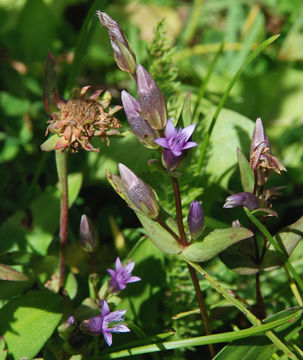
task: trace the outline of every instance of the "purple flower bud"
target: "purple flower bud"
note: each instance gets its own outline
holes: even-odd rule
[[[260,206],[260,202],[258,198],[253,194],[248,192],[239,192],[241,193],[234,194],[228,197],[227,198],[225,203],[223,207],[226,208],[231,208],[240,206],[245,207],[251,210],[256,209]]]
[[[84,214],[81,218],[80,227],[80,240],[83,250],[87,252],[93,252],[96,248],[96,236],[94,228],[90,221],[88,217]]]
[[[165,102],[163,95],[154,81],[150,75],[145,69],[142,65],[138,65],[136,73],[137,86],[138,90],[138,98],[142,111],[142,115],[149,123],[151,127],[157,130],[161,130],[165,127],[167,120],[167,112]]]
[[[162,157],[163,163],[167,169],[171,170],[175,170],[182,160],[183,160],[185,153],[184,151],[196,146],[198,146],[196,142],[191,141],[191,138],[196,125],[194,124],[188,126],[182,129],[176,129],[172,121],[168,119],[165,129],[165,138],[159,138],[154,140],[157,144],[163,147],[164,149]]]
[[[131,48],[127,39],[123,31],[117,22],[111,18],[108,14],[97,10],[97,15],[100,21],[107,29],[110,37],[111,43],[112,48],[114,52],[114,57],[119,68],[123,71],[129,72],[133,75],[135,74],[137,66],[135,54]]]
[[[233,221],[232,222],[232,227],[235,228],[241,227],[240,221],[237,219]]]
[[[142,144],[148,148],[154,148],[152,149],[158,148],[158,145],[153,141],[160,136],[159,135],[158,131],[152,128],[147,121],[143,119],[140,113],[142,113],[140,105],[138,101],[133,97],[125,91],[121,91],[121,97],[122,101],[124,110],[128,120],[128,122],[133,132],[138,139]]]
[[[126,288],[126,284],[129,283],[136,282],[141,280],[142,279],[136,276],[132,276],[131,273],[134,267],[135,263],[136,262],[131,262],[124,267],[123,266],[118,256],[115,263],[115,270],[110,269],[106,269],[111,276],[110,283],[110,287],[114,290],[112,291],[117,292]]]
[[[124,165],[120,163],[119,168],[120,175],[127,194],[132,203],[136,206],[137,209],[145,215],[151,218],[157,218],[159,213],[159,207],[158,202],[154,193],[150,187],[142,180],[138,177],[128,168]]]
[[[67,327],[69,327],[75,325],[75,319],[73,315],[70,315],[66,321],[65,323]]]
[[[101,300],[101,315],[92,317],[92,318],[83,321],[80,326],[81,330],[91,335],[99,335],[102,333],[106,342],[109,347],[112,343],[112,333],[116,333],[129,332],[130,330],[128,327],[122,324],[116,324],[117,322],[120,323],[124,320],[124,316],[127,310],[121,310],[110,312],[109,306],[105,300]]]
[[[197,239],[201,234],[203,230],[204,222],[204,214],[202,206],[199,201],[192,201],[190,205],[190,209],[188,215],[187,221],[188,225],[188,229],[192,239]]]

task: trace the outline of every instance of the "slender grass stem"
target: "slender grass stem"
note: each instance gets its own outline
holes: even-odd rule
[[[201,291],[200,286],[196,272],[189,263],[188,267],[194,287],[196,295],[200,310],[201,315],[204,325],[205,331],[207,335],[211,335],[211,330],[208,316],[203,296]],[[176,207],[176,213],[178,230],[180,235],[181,241],[181,245],[186,246],[187,244],[187,239],[185,233],[183,222],[182,208],[179,185],[178,180],[172,176],[172,185],[174,190],[174,194]],[[209,351],[212,358],[215,356],[215,352],[214,348],[212,344],[208,344]]]
[[[60,228],[59,232],[60,240],[60,264],[59,287],[59,293],[62,293],[64,288],[65,258],[66,260],[66,247],[68,230],[68,190],[67,167],[67,151],[56,150],[56,163],[60,189],[61,196],[60,197]]]
[[[234,297],[225,289],[209,274],[200,266],[190,261],[183,257],[184,260],[198,272],[207,280],[208,280],[213,287],[226,299],[242,312],[251,323],[255,325],[262,325],[262,321],[256,317],[253,313],[249,311],[245,305]],[[294,353],[271,331],[266,331],[265,333],[268,338],[276,345],[278,349],[282,350],[289,358],[294,359],[298,359]]]

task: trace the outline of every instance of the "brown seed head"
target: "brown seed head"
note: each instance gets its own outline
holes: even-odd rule
[[[60,138],[56,144],[55,150],[70,148],[72,152],[77,152],[82,148],[88,151],[99,151],[99,149],[94,148],[89,142],[95,135],[103,140],[106,138],[109,145],[108,135],[119,133],[115,130],[121,127],[121,123],[113,115],[122,107],[109,107],[110,100],[107,97],[100,100],[98,99],[101,93],[100,89],[88,98],[85,94],[89,87],[83,87],[79,97],[65,102],[54,93],[54,100],[59,110],[57,113],[52,114],[47,131],[60,135]]]

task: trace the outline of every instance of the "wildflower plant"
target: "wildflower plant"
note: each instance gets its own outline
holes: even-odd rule
[[[24,197],[20,199],[22,209],[10,217],[0,228],[3,240],[0,245],[0,359],[101,359],[148,356],[174,359],[197,358],[223,360],[228,359],[302,359],[302,306],[303,286],[300,253],[293,262],[293,253],[303,238],[303,215],[285,228],[278,230],[283,192],[287,191],[281,182],[294,171],[279,147],[271,146],[272,134],[259,118],[254,122],[232,111],[223,108],[233,86],[248,64],[278,37],[274,36],[257,45],[255,24],[247,37],[251,43],[244,43],[244,27],[239,50],[236,43],[222,44],[207,69],[200,57],[196,61],[187,60],[206,48],[196,42],[199,8],[202,2],[194,2],[186,26],[176,39],[175,48],[165,33],[165,20],[159,21],[154,39],[147,50],[133,43],[135,31],[129,40],[118,22],[105,12],[96,10],[94,1],[84,22],[64,89],[57,86],[56,62],[60,63],[59,72],[70,60],[68,55],[47,55],[42,98],[48,118],[40,132],[47,137],[39,148],[41,160],[37,165],[33,160],[34,173],[26,172],[24,183],[33,175],[33,179]],[[80,90],[71,90],[83,57],[87,49],[96,24],[109,34],[102,39],[110,44],[114,61],[123,77],[114,77],[107,67],[105,72],[100,71],[96,81],[102,82],[102,89],[87,84],[87,77],[76,78],[82,85]],[[221,90],[215,93],[208,83],[216,67],[220,68],[219,58],[228,58],[233,53],[239,55],[230,69],[233,74],[220,100],[216,103]],[[59,187],[49,183],[45,186],[41,170],[54,154]],[[103,225],[112,208],[107,196],[113,196],[113,202],[120,200],[115,192],[122,198],[118,211],[110,220],[113,242],[109,245]],[[87,168],[93,172],[93,201],[86,201],[87,191],[80,192],[83,179],[88,180]],[[126,213],[133,215],[138,229],[119,229]],[[101,171],[106,186],[101,194],[96,190]],[[178,70],[184,78],[195,76],[191,84],[179,82]],[[202,66],[203,80],[200,88],[195,87]],[[260,6],[256,4],[246,23],[247,28],[255,15],[251,16]],[[68,174],[74,164],[84,172]],[[11,102],[0,92],[0,105]],[[36,87],[26,78],[26,92]],[[46,189],[39,193],[38,178]],[[106,91],[108,78],[116,80]],[[13,67],[20,68],[20,64],[8,58]],[[112,4],[107,8],[110,13],[117,6]],[[33,3],[28,2],[21,16]],[[43,10],[42,5],[31,16]],[[111,61],[106,51],[102,56]],[[223,54],[232,45],[232,52]],[[30,122],[24,113],[24,123]],[[56,51],[62,46],[56,42]],[[7,136],[1,132],[1,141]]]

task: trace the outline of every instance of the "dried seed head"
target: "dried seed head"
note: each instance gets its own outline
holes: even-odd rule
[[[60,136],[60,138],[55,146],[56,150],[69,148],[73,152],[77,152],[82,148],[88,151],[100,151],[94,147],[88,142],[94,137],[99,137],[102,141],[106,138],[109,145],[108,136],[117,133],[116,129],[121,128],[121,123],[113,115],[122,107],[109,107],[108,93],[105,93],[104,99],[98,100],[102,91],[98,90],[88,98],[86,95],[89,85],[81,89],[79,98],[74,98],[66,102],[58,96],[55,90],[53,94],[54,101],[59,110],[57,113],[51,114],[51,118],[46,134],[50,131]]]

